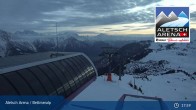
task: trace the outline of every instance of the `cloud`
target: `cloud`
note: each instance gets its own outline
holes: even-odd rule
[[[54,22],[58,22],[64,26],[64,25],[69,26],[85,26],[109,24],[121,23],[126,22],[134,22],[138,20],[141,20],[137,17],[129,14],[124,13],[123,10],[125,10],[133,8],[139,6],[144,6],[153,3],[153,0],[146,1],[142,0],[136,0],[138,1],[132,0],[77,0],[23,0],[3,0],[5,1],[1,1],[0,8],[1,17],[0,18],[0,23],[1,27],[0,28],[10,28],[11,30],[24,28],[25,29],[35,29],[37,26],[37,29],[42,29],[45,27],[51,26]]]
[[[195,11],[191,13],[190,14],[191,20],[196,21],[196,11]]]
[[[116,29],[107,31],[108,32],[116,32],[128,30],[130,29]]]
[[[148,23],[154,23],[154,7],[162,3],[169,3],[169,1],[165,2],[165,0],[157,0],[156,2],[153,0],[16,0],[2,0],[0,6],[0,29],[4,29],[10,31],[24,30],[25,29],[31,30],[42,31],[46,32],[49,31],[55,31],[55,23],[57,22],[59,27],[62,31],[68,29],[66,30],[80,29],[75,31],[81,32],[81,30],[86,30],[77,27],[88,27],[85,29],[90,29],[88,26],[92,26],[94,31],[101,25],[106,25],[105,29],[98,28],[103,31],[113,30],[120,31],[129,28],[130,30],[129,24],[128,26],[124,25],[119,28],[112,28],[115,26],[122,24],[128,24],[133,23],[137,24],[139,23],[143,24]],[[191,14],[192,19],[196,21],[195,12]],[[145,27],[151,28],[154,26],[152,25]],[[110,27],[106,26],[109,25]],[[98,33],[98,31],[95,32]],[[130,25],[133,26],[135,25]]]

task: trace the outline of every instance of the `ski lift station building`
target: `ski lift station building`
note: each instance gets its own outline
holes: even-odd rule
[[[67,52],[45,52],[43,53],[38,53],[25,55],[13,56],[2,58],[0,58],[0,95],[54,95],[58,95],[63,96],[66,98],[73,98],[78,94],[77,90],[81,89],[91,81],[95,79],[97,75],[97,72],[95,67],[91,60],[83,53]]]

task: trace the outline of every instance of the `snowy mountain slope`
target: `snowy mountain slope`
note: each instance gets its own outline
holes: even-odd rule
[[[157,97],[161,98],[165,101],[194,101],[196,96],[196,93],[195,80],[187,80],[190,78],[185,75],[184,74],[179,72],[180,73],[164,75],[156,76],[149,76],[150,81],[146,80],[143,80],[139,78],[135,78],[135,83],[137,87],[140,87],[143,93],[139,91],[132,88],[129,84],[130,82],[133,84],[134,79],[133,75],[129,75],[125,74],[120,82],[118,79],[119,77],[113,73],[112,78],[113,82],[110,82],[106,81],[107,76],[100,76],[89,86],[77,96],[72,100],[75,101],[117,101],[124,94],[138,95],[142,96]],[[147,101],[144,99],[139,98],[141,99],[132,99],[132,101]]]
[[[37,52],[36,48],[35,47],[32,43],[31,40],[27,39],[28,40],[20,39],[15,39],[13,35],[12,37],[12,34],[5,31],[0,30],[0,56],[3,57],[8,56],[19,55],[27,53],[32,53]],[[26,33],[27,35],[27,32]],[[32,35],[32,32],[31,33]]]
[[[164,24],[159,27],[182,27],[186,25],[189,21],[188,18],[180,17],[178,17],[178,20],[172,21]]]
[[[179,67],[186,71],[190,73],[192,73],[196,71],[195,64],[196,60],[195,55],[196,57],[196,41],[192,40],[193,41],[189,44],[183,43],[163,44],[152,43],[150,47],[154,51],[140,61],[145,62],[151,60],[155,60],[157,61],[162,60],[166,60],[170,62],[170,64],[168,66],[174,69],[178,69]]]
[[[138,75],[130,75],[126,74],[123,76],[121,81],[118,80],[119,76],[112,74],[112,80],[114,81],[110,82],[106,81],[107,77],[103,75],[104,76],[100,76],[89,86],[77,96],[75,98],[73,101],[118,101],[120,97],[124,94],[138,95],[143,96],[153,97],[157,97],[161,98],[165,101],[195,101],[196,94],[196,90],[195,83],[196,85],[196,80],[191,79],[191,78],[182,72],[177,72],[172,74],[154,75],[150,75],[146,76],[149,77],[146,79],[138,78]],[[137,99],[130,97],[132,98],[127,100],[130,101],[148,101],[141,98],[135,98]],[[135,83],[136,87],[141,89],[142,92],[139,91],[130,86],[130,83],[133,84]],[[94,105],[84,105],[90,107]],[[171,65],[168,63],[164,64],[167,65]],[[145,63],[142,64],[146,67]],[[113,105],[110,109],[114,108]],[[155,63],[157,62],[152,62]]]
[[[128,83],[130,80],[131,76],[130,75],[126,75],[121,79],[123,79],[122,81],[118,81],[118,76],[114,74],[112,74],[112,76],[113,82],[110,82],[106,81],[106,79],[107,77],[103,75],[104,76],[99,76],[96,80],[74,99],[72,100],[75,101],[116,101],[124,94],[138,94],[136,90],[132,89],[128,84]],[[98,89],[100,91],[97,91],[97,87]]]
[[[187,101],[185,100],[191,101],[195,101],[196,93],[196,86],[195,88],[196,81],[194,80],[190,80],[190,78],[184,74],[180,72],[177,72],[179,73],[163,75],[155,76],[152,75],[148,77],[149,81],[140,79],[141,78],[135,79],[135,84],[141,88],[144,93],[144,95],[155,97],[155,96],[158,97],[162,98],[165,101]],[[132,82],[134,79],[132,75],[132,77]]]
[[[35,52],[37,51],[35,47],[31,42],[23,41],[16,41],[18,42],[13,41],[13,45],[14,47],[19,49],[20,50],[26,51],[24,50]]]
[[[4,57],[5,56],[6,48],[6,42],[5,42],[1,40],[0,41],[0,57]]]
[[[10,34],[2,30],[0,30],[0,57],[4,57],[6,54],[7,49],[7,45],[10,39]]]
[[[77,33],[73,32],[62,32],[64,33],[60,33],[56,36],[60,37],[58,38],[64,40],[70,38],[70,37],[78,39],[81,39],[81,35],[80,37]]]
[[[129,64],[126,65],[127,68],[125,72],[131,74],[132,79],[130,79],[133,84],[134,79],[135,77],[135,82],[137,86],[141,87],[141,88],[144,93],[144,95],[150,96],[154,96],[162,98],[167,101],[171,101],[180,100],[180,101],[195,100],[196,94],[196,86],[195,88],[196,80],[196,74],[195,76],[196,70],[195,66],[196,64],[196,42],[195,33],[191,33],[191,43],[172,43],[174,44],[166,43],[151,43],[150,49],[153,49],[153,52],[152,52],[138,62],[133,62]],[[159,65],[160,60],[161,61],[165,61],[169,62],[163,65]],[[132,73],[135,71],[132,69],[139,70],[140,73]],[[146,71],[142,70],[146,69]]]
[[[32,42],[37,39],[40,39],[48,37],[49,36],[45,36],[44,34],[39,33],[29,30],[26,30],[22,31],[17,31],[14,33],[13,34],[12,36],[14,36],[12,38],[14,39],[12,40],[19,41],[25,41]]]

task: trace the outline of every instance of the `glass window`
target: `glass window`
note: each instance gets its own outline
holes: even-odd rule
[[[96,75],[96,74],[94,69],[90,62],[87,60],[88,59],[83,56],[81,56],[82,60],[83,60],[87,63],[85,64],[88,64],[88,70],[91,78],[92,77]]]
[[[66,58],[64,61],[63,59],[64,64],[67,68],[69,70],[70,76],[71,74],[73,78],[74,76],[74,81],[77,87],[80,87],[80,80],[78,79],[78,75],[72,67],[73,66],[69,64],[72,64],[68,61],[67,60]]]
[[[72,58],[74,57],[67,59],[71,61],[70,62],[74,65],[73,67],[75,68],[76,72],[78,75],[80,79],[82,84],[86,81],[84,81],[85,79],[85,78],[82,73],[82,71],[79,67],[79,65],[78,67],[79,63],[78,65],[75,59]]]
[[[82,55],[78,55],[80,56],[77,56],[78,60],[80,60],[80,63],[81,61],[84,67],[84,70],[87,77],[89,76],[88,68],[88,64],[82,59]]]
[[[77,71],[74,64],[73,66],[73,63],[68,59],[70,58],[68,58],[64,60],[69,66],[72,71],[72,73],[76,75],[77,77],[76,83],[78,86],[79,88],[82,83],[81,80],[81,76],[82,75],[78,74],[78,69]]]
[[[26,69],[22,69],[22,70],[17,71],[21,76],[22,77],[24,78],[27,83],[28,81],[28,83],[32,89],[33,89],[37,96],[38,95],[46,95],[47,94],[44,90],[40,83],[39,82],[31,72]]]
[[[62,91],[61,83],[59,79],[56,75],[47,65],[48,64],[42,64],[44,65],[39,65],[40,70],[44,72],[46,75],[46,77],[47,75],[49,80],[50,78],[51,84],[51,86],[52,84],[55,89],[57,93],[57,94],[62,95],[63,89]]]
[[[69,74],[72,78],[76,86],[76,88],[80,86],[78,86],[79,81],[77,76],[70,66],[67,62],[64,61],[66,60],[61,60],[60,62],[68,72]]]
[[[78,57],[78,56],[74,57],[73,58],[75,62],[76,62],[78,67],[79,67],[82,74],[84,78],[85,83],[86,82],[88,78],[86,73],[84,64],[82,63]]]
[[[51,85],[49,85],[50,80],[49,80],[45,74],[36,66],[32,67],[29,68],[29,69],[34,75],[38,80],[44,91],[49,95],[52,91],[51,90],[53,89]]]
[[[69,87],[66,80],[58,68],[55,67],[57,66],[53,65],[55,64],[49,63],[47,64],[50,69],[51,69],[54,74],[55,72],[56,77],[57,76],[61,83],[62,91],[63,89],[63,94],[65,95],[66,94],[65,90],[66,92],[68,88],[69,90]]]
[[[4,74],[7,79],[13,84],[16,89],[17,87],[17,89],[21,96],[22,95],[35,95],[32,90],[24,80],[15,72],[10,72],[5,74]]]
[[[79,56],[82,60],[83,58],[83,62],[84,60],[87,65],[91,65],[91,64],[84,56],[81,55]]]
[[[65,71],[66,72],[64,68],[60,63],[59,65],[59,61],[56,61],[52,63],[55,65],[56,69],[57,68],[64,79],[64,82],[63,83],[67,94],[69,95],[71,93],[72,89],[71,87],[75,86],[75,84],[72,79],[72,78],[69,77],[69,75],[65,75]]]
[[[84,65],[85,63],[86,69],[86,73],[88,78],[91,79],[92,75],[92,74],[94,70],[91,64],[90,63],[84,56],[80,55],[79,57],[82,62],[83,60]]]
[[[9,81],[5,79],[3,75],[0,75],[0,95],[20,95],[17,93],[17,89],[12,86],[12,83],[11,85]]]
[[[69,72],[66,68],[67,67],[63,67],[65,66],[61,63],[59,63],[63,61],[61,60],[62,61],[57,61],[53,63],[61,70],[61,71],[65,77],[68,81],[70,86],[71,86],[72,90],[75,90],[76,86],[74,80],[73,82],[73,77],[71,76]]]

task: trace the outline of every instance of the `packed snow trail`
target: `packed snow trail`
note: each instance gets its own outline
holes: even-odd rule
[[[163,24],[163,25],[160,26],[162,27],[182,27],[186,25],[189,21],[187,18],[182,17],[178,17],[178,20],[177,20]]]

